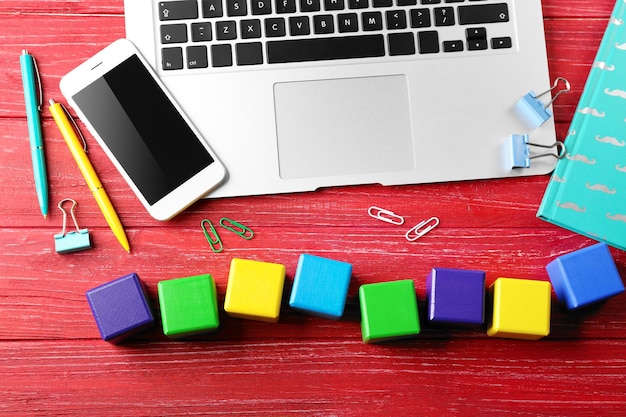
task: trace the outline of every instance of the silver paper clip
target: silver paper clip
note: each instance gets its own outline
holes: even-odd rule
[[[368,210],[368,214],[375,219],[383,221],[391,224],[398,225],[402,225],[404,222],[404,218],[401,216],[396,214],[389,210],[374,206],[371,206]]]
[[[60,201],[58,207],[63,213],[63,229],[61,233],[54,235],[55,247],[56,252],[62,254],[74,252],[92,248],[88,229],[80,229],[73,211],[78,203],[72,199],[67,198]],[[71,202],[70,215],[77,231],[67,232],[67,213],[63,208],[63,204],[66,202]]]
[[[418,239],[426,234],[439,225],[439,219],[436,217],[432,217],[428,219],[421,222],[406,232],[405,236],[408,241],[414,241]]]
[[[551,145],[544,145],[529,142],[529,134],[515,134],[510,136],[511,164],[512,168],[529,168],[532,159],[540,158],[549,156],[561,159],[566,155],[566,148],[564,142],[558,141]],[[531,146],[540,148],[549,149],[556,148],[557,152],[556,154],[550,152],[546,153],[531,155],[530,148]]]

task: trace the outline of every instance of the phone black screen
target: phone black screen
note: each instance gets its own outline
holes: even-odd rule
[[[74,95],[73,99],[151,206],[155,203],[209,165],[215,161],[211,156],[136,55],[133,55],[79,92]]]

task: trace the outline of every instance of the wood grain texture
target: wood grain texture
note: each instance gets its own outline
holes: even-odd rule
[[[400,416],[421,415],[444,416],[626,416],[626,295],[618,296],[598,306],[573,314],[553,305],[550,337],[538,342],[487,338],[484,329],[450,329],[426,325],[416,340],[380,345],[361,343],[357,288],[364,283],[413,278],[423,314],[426,276],[433,266],[486,270],[488,284],[500,276],[547,280],[545,265],[558,256],[590,245],[593,241],[536,219],[535,215],[549,177],[526,178],[392,187],[373,185],[324,189],[316,192],[200,201],[170,223],[160,223],[149,217],[93,139],[87,136],[90,156],[124,224],[133,250],[129,256],[122,250],[105,223],[48,112],[43,121],[52,203],[69,196],[79,202],[76,213],[79,224],[91,230],[94,249],[62,257],[54,252],[53,234],[60,232],[62,216],[53,203],[48,221],[41,219],[35,198],[18,58],[24,47],[36,56],[43,76],[44,98],[62,98],[57,85],[62,75],[110,42],[125,35],[122,0],[57,1],[7,0],[0,2],[0,61],[7,63],[0,75],[0,246],[0,415],[77,415]],[[288,271],[280,321],[276,324],[233,319],[220,312],[220,331],[184,341],[168,341],[157,326],[119,347],[101,341],[84,294],[87,289],[135,271],[146,284],[149,297],[158,318],[157,285],[160,280],[209,273],[216,279],[219,302],[223,302],[230,261],[236,257],[283,263]],[[574,88],[556,102],[555,115],[559,137],[564,138],[613,5],[614,0],[543,0],[549,66],[552,77],[565,76]],[[353,263],[354,271],[344,318],[336,322],[291,312],[286,303],[299,254],[310,253]],[[405,241],[402,230],[366,216],[369,205],[385,206],[405,216],[409,225],[434,215],[442,219],[439,227],[415,243]],[[204,217],[216,222],[224,215],[252,227],[255,237],[250,242],[223,231],[224,253],[212,253],[199,226]],[[626,276],[626,252],[611,249],[621,275]]]

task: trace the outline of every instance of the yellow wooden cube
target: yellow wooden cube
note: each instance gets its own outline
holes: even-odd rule
[[[285,265],[241,259],[235,258],[231,262],[228,282],[225,297],[224,308],[229,316],[240,318],[272,322],[278,322],[285,278]]]
[[[488,336],[521,339],[536,340],[548,335],[550,331],[551,293],[551,286],[550,282],[500,277],[491,285],[490,290],[493,300],[493,317],[487,331]]]

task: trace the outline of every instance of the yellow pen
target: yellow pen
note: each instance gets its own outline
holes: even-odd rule
[[[112,205],[90,161],[87,156],[77,135],[76,129],[72,126],[65,108],[60,104],[51,99],[49,109],[76,162],[109,226],[124,249],[130,253],[130,248],[129,243],[119,218]]]

